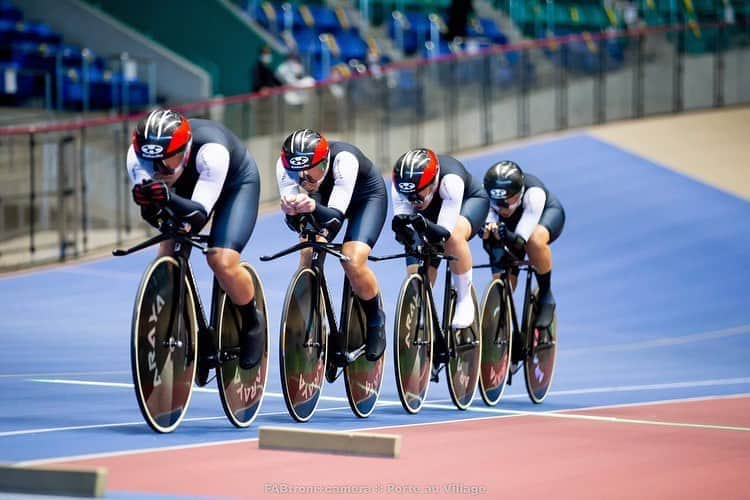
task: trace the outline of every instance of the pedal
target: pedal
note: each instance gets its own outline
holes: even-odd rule
[[[439,382],[439,373],[445,365],[446,364],[440,364],[437,366],[433,365],[431,369],[431,375],[430,380],[433,382]]]
[[[335,382],[340,375],[339,368],[335,363],[327,362],[325,372],[325,377],[327,382],[331,383]]]
[[[366,347],[363,345],[355,350],[344,354],[344,360],[347,366],[353,363],[360,357],[365,354]]]

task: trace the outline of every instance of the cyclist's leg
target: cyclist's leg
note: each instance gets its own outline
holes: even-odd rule
[[[382,230],[387,212],[387,198],[374,197],[363,203],[356,204],[348,209],[349,219],[342,249],[342,253],[351,259],[342,264],[354,292],[358,296],[367,320],[367,346],[366,355],[368,360],[375,361],[383,354],[386,345],[385,336],[385,315],[380,304],[378,283],[374,274],[367,264],[367,259]]]
[[[560,236],[564,223],[564,212],[561,206],[552,206],[545,209],[540,218],[539,224],[535,228],[526,245],[526,250],[535,269],[539,286],[539,300],[540,306],[535,325],[540,328],[546,328],[551,323],[554,313],[555,303],[551,288],[552,255],[549,244]]]
[[[265,321],[256,304],[252,278],[240,264],[240,253],[252,234],[257,217],[259,194],[259,182],[246,182],[227,192],[217,206],[209,240],[209,244],[213,251],[207,255],[207,260],[217,279],[234,304],[238,306],[242,319],[242,334],[240,338],[240,367],[247,370],[258,364],[262,356],[264,336],[262,326]]]
[[[484,224],[489,206],[489,200],[485,197],[472,197],[464,200],[462,204],[461,211],[450,237],[446,243],[446,252],[458,258],[450,263],[453,274],[453,282],[457,295],[456,306],[451,326],[456,329],[467,328],[474,320],[474,307],[470,291],[470,287],[472,280],[472,269],[473,261],[468,242],[472,237],[480,231]]]

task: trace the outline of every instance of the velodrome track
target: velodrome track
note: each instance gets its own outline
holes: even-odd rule
[[[269,304],[271,331],[271,367],[261,414],[249,430],[236,430],[226,421],[213,386],[196,391],[183,424],[171,435],[156,435],[143,423],[132,391],[129,367],[129,333],[132,303],[140,274],[155,253],[149,250],[124,258],[109,258],[1,278],[0,289],[3,305],[0,369],[0,461],[18,463],[70,463],[108,466],[110,497],[182,495],[244,497],[278,496],[268,484],[327,485],[396,485],[379,496],[424,497],[428,486],[462,483],[475,490],[444,490],[431,496],[515,497],[553,495],[557,498],[695,497],[748,490],[743,473],[750,464],[750,266],[746,263],[750,252],[750,204],[746,199],[712,187],[584,133],[461,158],[475,175],[481,175],[491,162],[507,157],[543,179],[564,203],[568,219],[561,239],[553,245],[553,285],[558,303],[560,348],[552,394],[538,407],[529,402],[520,378],[508,389],[499,407],[487,408],[478,396],[469,412],[453,410],[444,381],[430,388],[427,408],[412,417],[402,410],[395,390],[390,339],[380,408],[367,420],[356,419],[348,409],[341,382],[325,386],[319,410],[308,424],[293,424],[281,398],[277,351],[280,306],[296,260],[294,256],[263,264],[257,258],[291,244],[294,239],[277,212],[261,216],[243,256],[260,272]],[[372,429],[402,434],[402,458],[395,460],[259,451],[254,440],[259,425],[302,425],[318,429]],[[393,261],[373,264],[381,284],[388,313],[392,314],[404,264]],[[202,258],[192,257],[204,300],[209,297],[211,276]],[[339,296],[342,273],[333,259],[327,265],[334,297]],[[381,255],[399,250],[386,229],[373,252]],[[481,294],[489,280],[488,274],[475,272],[475,284]],[[480,244],[471,242],[476,262],[484,261]],[[326,497],[323,493],[305,494],[305,498]]]

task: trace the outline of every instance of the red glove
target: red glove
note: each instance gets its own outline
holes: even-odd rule
[[[136,204],[140,206],[163,205],[169,201],[170,195],[169,187],[163,181],[143,180],[142,184],[137,184],[133,187],[132,192],[133,198]]]

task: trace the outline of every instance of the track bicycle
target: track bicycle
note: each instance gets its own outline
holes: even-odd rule
[[[147,424],[156,432],[165,433],[173,431],[183,419],[189,405],[198,367],[208,372],[214,367],[223,409],[230,422],[237,427],[248,427],[257,415],[264,395],[268,366],[268,323],[264,324],[265,346],[261,362],[247,371],[239,367],[239,337],[241,330],[241,314],[214,277],[212,292],[210,323],[207,319],[188,258],[193,247],[206,254],[212,250],[207,247],[208,235],[191,235],[181,230],[180,224],[168,208],[164,208],[165,218],[159,234],[126,250],[113,250],[113,256],[124,256],[168,240],[174,241],[174,256],[158,256],[145,270],[138,289],[133,312],[131,342],[131,369],[138,405]],[[262,284],[255,270],[245,261],[242,266],[250,275],[253,281],[257,305],[268,319]]]
[[[442,368],[446,369],[449,392],[452,400],[457,408],[464,410],[470,406],[478,383],[482,348],[478,306],[475,288],[471,285],[471,295],[475,310],[474,321],[469,327],[459,330],[450,327],[455,308],[456,292],[452,286],[450,266],[446,263],[442,316],[442,323],[438,318],[438,313],[428,275],[428,270],[432,262],[457,260],[452,256],[445,254],[441,246],[432,244],[421,234],[420,230],[411,223],[414,230],[420,235],[421,241],[414,245],[406,244],[404,253],[371,258],[376,261],[403,258],[410,255],[419,259],[418,273],[407,275],[400,289],[397,302],[394,329],[394,351],[395,372],[398,394],[404,409],[411,414],[419,412],[424,405],[430,381],[439,383],[439,373]]]
[[[294,273],[285,297],[280,330],[279,361],[283,395],[289,413],[296,421],[305,422],[312,418],[321,396],[323,377],[331,384],[343,373],[347,398],[354,414],[361,418],[367,417],[373,412],[381,390],[385,356],[371,362],[365,357],[367,320],[359,300],[354,293],[347,278],[344,279],[340,322],[337,324],[324,271],[325,256],[329,254],[344,262],[349,258],[341,253],[342,244],[315,241],[321,232],[310,217],[304,216],[300,218],[302,241],[271,256],[262,256],[260,261],[270,261],[310,247],[312,251],[311,264],[302,266]]]
[[[534,271],[531,261],[516,258],[507,246],[503,249],[511,259],[502,259],[502,267],[499,278],[494,279],[488,286],[482,302],[482,365],[480,381],[480,392],[485,403],[490,406],[496,405],[500,400],[507,385],[511,385],[513,374],[510,366],[522,361],[524,366],[524,376],[527,393],[534,403],[541,403],[549,393],[554,373],[557,347],[557,315],[553,315],[553,320],[548,328],[540,329],[535,326],[538,296],[536,289],[532,289],[531,277]],[[526,271],[524,298],[521,320],[519,324],[513,297],[513,289],[510,279],[511,269]],[[491,264],[474,265],[474,268],[490,268]]]

